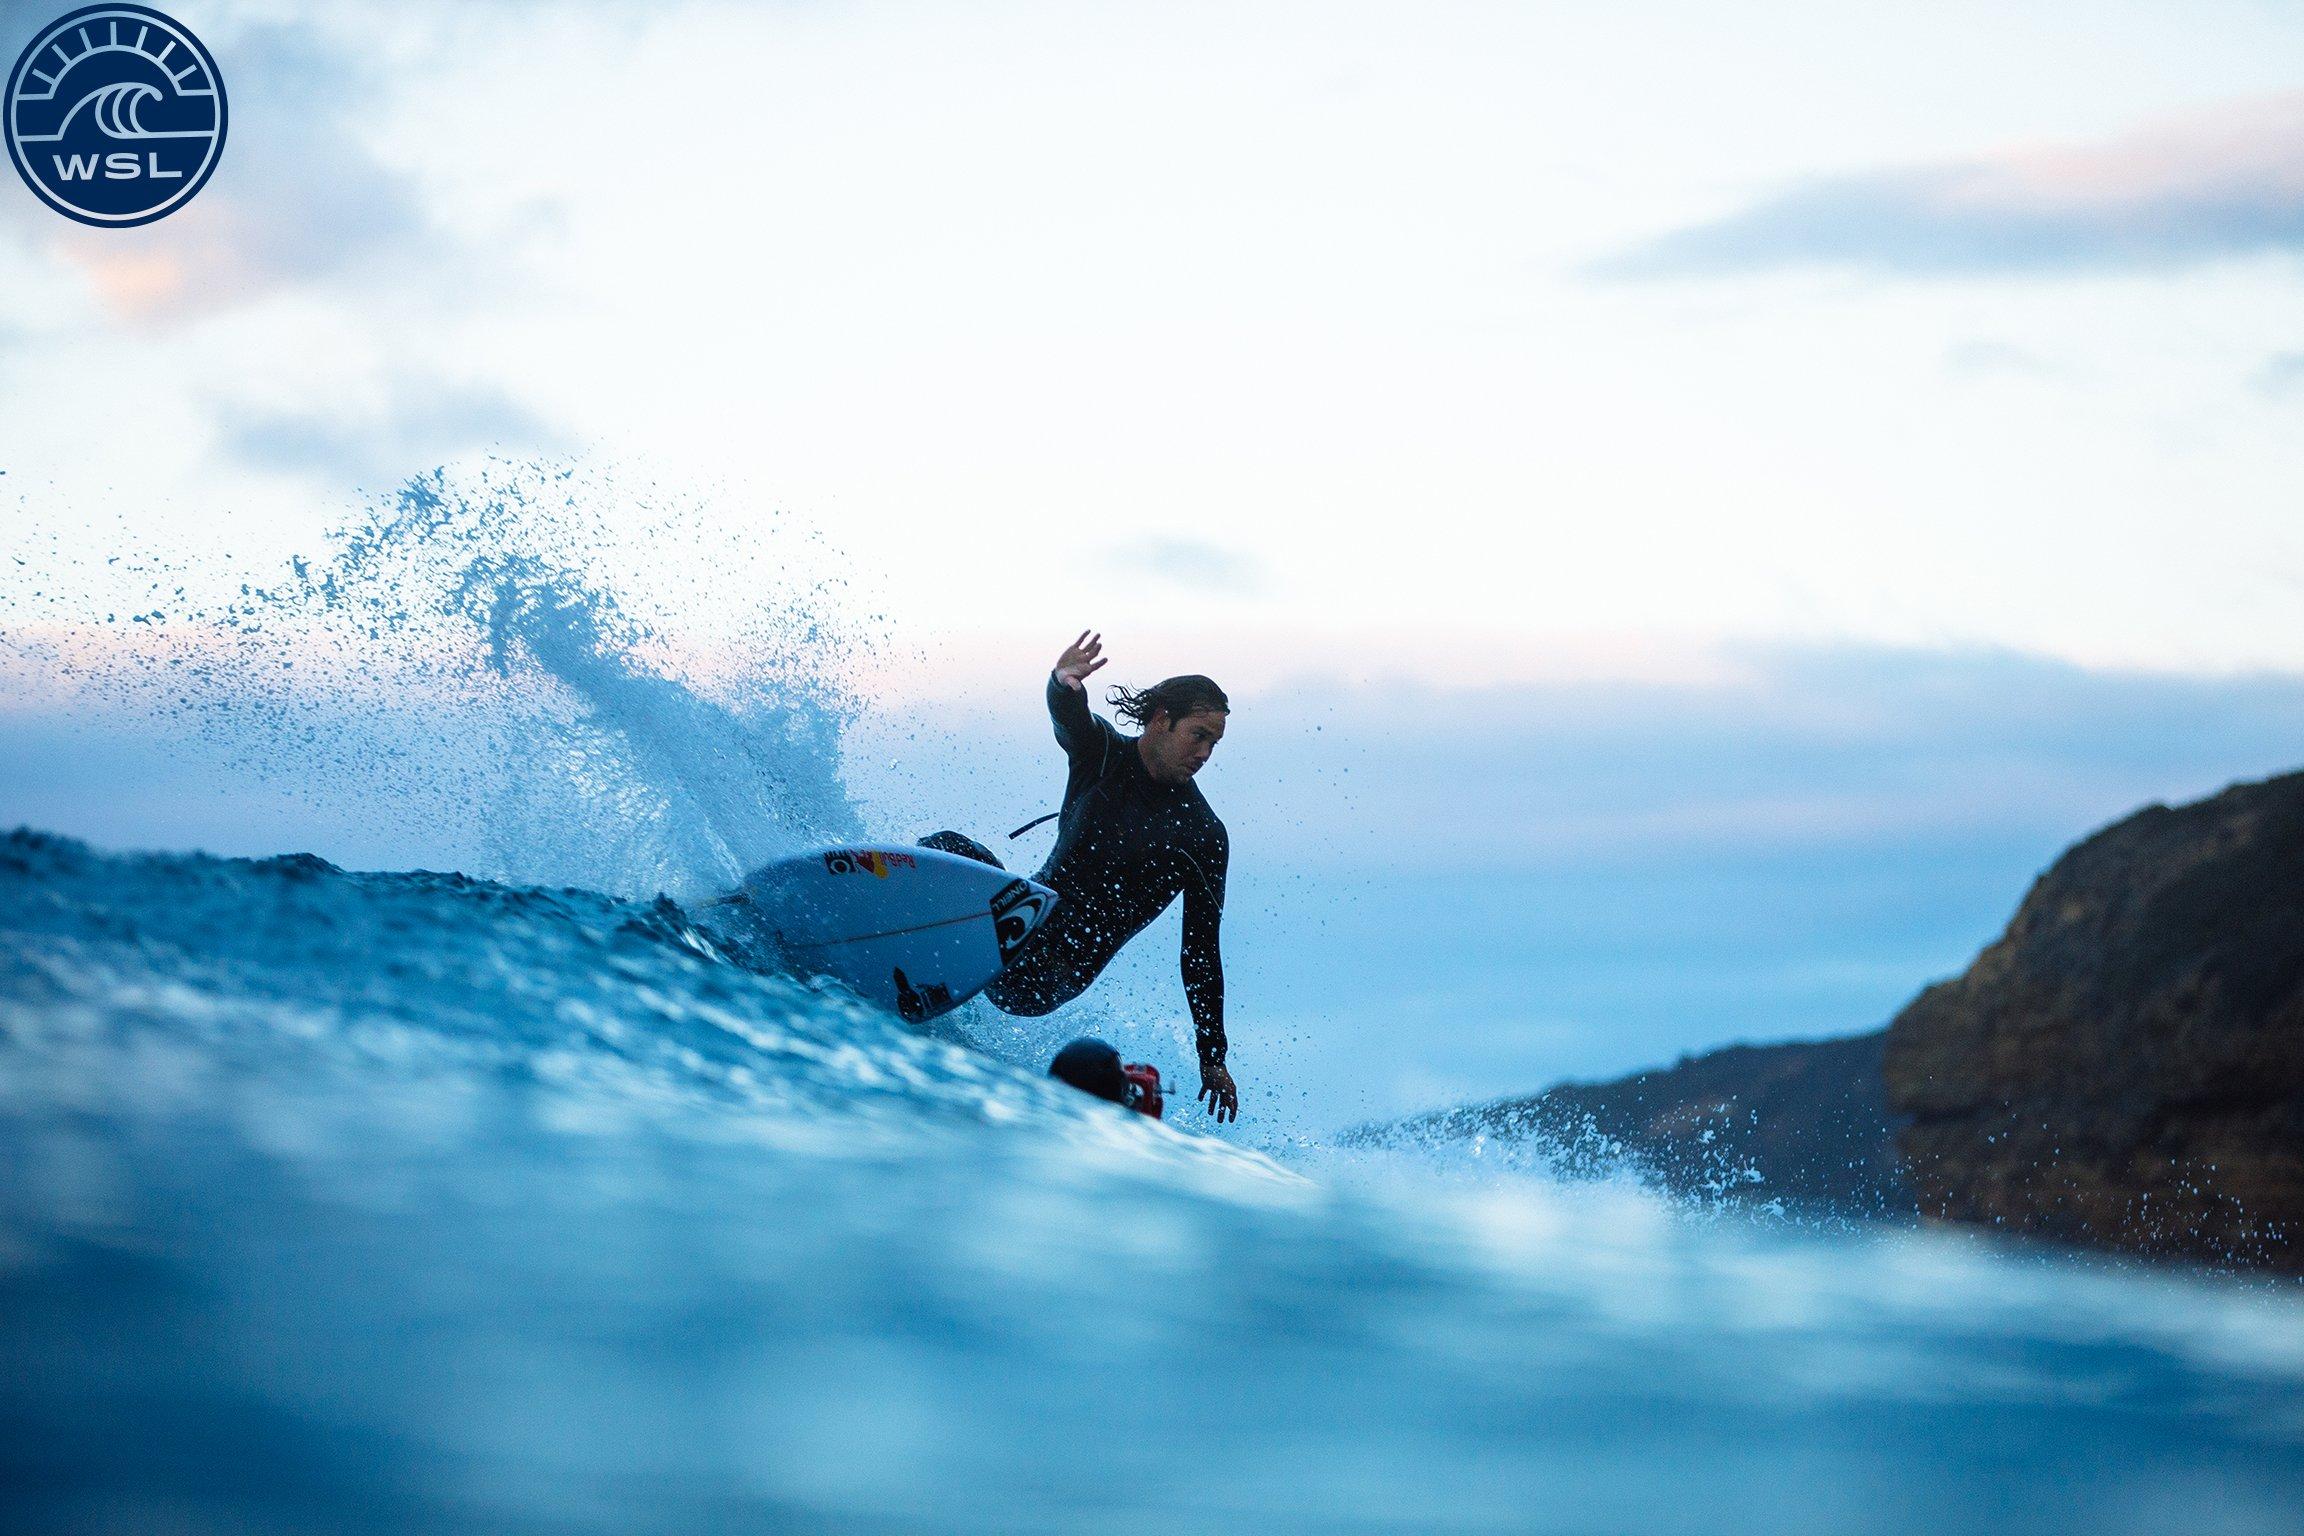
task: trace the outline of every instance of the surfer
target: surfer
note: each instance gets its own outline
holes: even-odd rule
[[[1089,708],[1084,680],[1105,665],[1099,634],[1084,632],[1062,652],[1046,683],[1046,703],[1069,768],[1055,845],[1035,878],[1060,894],[1054,910],[984,994],[1004,1012],[1043,1015],[1084,992],[1124,945],[1182,894],[1184,905],[1181,968],[1200,1064],[1199,1098],[1219,1122],[1238,1118],[1237,1088],[1227,1067],[1219,932],[1228,860],[1228,834],[1192,780],[1225,734],[1229,701],[1214,681],[1199,675],[1174,676],[1140,692],[1115,686],[1107,701],[1141,733],[1126,736]],[[939,832],[922,843],[999,865],[988,849],[957,832]]]

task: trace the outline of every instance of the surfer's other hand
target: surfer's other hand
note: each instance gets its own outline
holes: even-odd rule
[[[1054,670],[1055,676],[1068,687],[1084,692],[1084,678],[1107,663],[1101,655],[1101,635],[1085,631],[1060,655]]]
[[[1202,1064],[1201,1083],[1198,1093],[1208,1112],[1220,1122],[1236,1120],[1238,1116],[1237,1089],[1227,1067],[1220,1062]]]

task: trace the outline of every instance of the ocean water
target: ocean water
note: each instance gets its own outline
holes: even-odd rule
[[[447,849],[465,873],[349,872],[284,846],[274,859],[110,852],[30,829],[0,840],[0,1478],[9,1528],[30,1531],[1927,1531],[2295,1531],[2304,1501],[2304,1295],[2283,1282],[2120,1264],[1917,1227],[1806,1227],[1749,1204],[1712,1207],[1485,1146],[1346,1154],[1283,1113],[1214,1136],[1187,1099],[1156,1125],[1047,1081],[1048,1034],[972,1010],[931,1038],[817,984],[732,964],[695,899],[753,860],[864,827],[843,750],[856,659],[887,643],[813,587],[790,592],[700,661],[666,618],[711,590],[607,595],[602,570],[632,566],[625,522],[588,524],[551,480],[523,473],[477,491],[421,482],[286,581],[199,613],[161,607],[135,648],[91,648],[60,629],[4,635],[13,669],[115,713],[163,695],[180,739],[256,762],[384,849]]]
[[[436,874],[348,874],[315,860],[103,855],[71,841],[17,832],[0,851],[0,1452],[15,1530],[1093,1530],[1140,1523],[1185,1530],[2292,1530],[2304,1485],[2304,1311],[2291,1287],[2077,1261],[1922,1230],[1815,1232],[1468,1158],[1357,1162],[1307,1146],[1275,1159],[1144,1120],[795,980],[737,969],[678,907]]]

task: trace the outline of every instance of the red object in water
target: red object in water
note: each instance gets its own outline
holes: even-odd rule
[[[1140,1064],[1123,1064],[1122,1072],[1128,1083],[1127,1107],[1156,1119],[1162,1118],[1164,1106],[1160,1077],[1156,1066]]]

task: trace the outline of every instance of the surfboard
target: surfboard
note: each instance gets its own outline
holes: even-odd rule
[[[791,968],[834,977],[865,998],[917,1023],[957,1007],[992,982],[1054,908],[1058,895],[1047,886],[966,857],[915,846],[868,845],[819,850],[778,860],[748,874],[738,891],[746,920]]]

